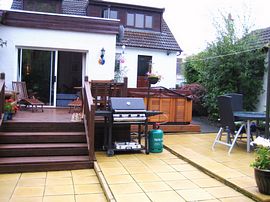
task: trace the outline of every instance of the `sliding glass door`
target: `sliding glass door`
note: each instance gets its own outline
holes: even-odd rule
[[[55,51],[32,50],[28,49],[19,49],[19,68],[18,81],[25,81],[27,86],[28,94],[36,97],[49,106],[53,106],[54,102],[54,98],[55,66]]]
[[[29,94],[31,94],[35,96],[42,101],[48,106],[67,106],[68,102],[75,98],[78,90],[74,87],[80,87],[82,84],[82,63],[83,53],[56,51],[37,50],[29,49],[18,49],[18,81],[25,81],[26,83]]]

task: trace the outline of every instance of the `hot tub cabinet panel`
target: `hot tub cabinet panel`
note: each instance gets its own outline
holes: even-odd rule
[[[157,122],[184,123],[190,123],[192,120],[192,100],[189,100],[185,98],[179,98],[173,97],[171,98],[153,97],[149,99],[149,110],[154,110],[161,111],[164,113],[161,115],[154,116],[150,118],[150,122]],[[147,103],[147,98],[144,98],[145,103]]]
[[[152,122],[164,122],[180,124],[189,124],[192,120],[192,99],[189,98],[190,92],[188,91],[184,91],[180,93],[179,91],[175,91],[170,89],[162,88],[150,88],[149,110],[163,111],[163,114],[151,117],[149,121]],[[143,97],[146,107],[147,105],[147,88],[128,88],[128,96],[135,97]]]

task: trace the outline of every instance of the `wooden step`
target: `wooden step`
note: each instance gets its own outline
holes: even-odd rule
[[[77,143],[81,143],[86,142],[86,136],[84,132],[0,132],[0,143],[65,143],[72,143],[76,142]]]
[[[83,122],[35,122],[6,122],[0,127],[0,131],[5,132],[83,132],[84,130],[84,126]]]
[[[77,155],[87,155],[88,153],[87,143],[44,143],[42,144],[0,144],[0,157],[13,157],[34,156],[58,156]]]
[[[76,169],[80,169],[93,168],[93,161],[89,161],[89,159],[88,155],[83,155],[78,156],[61,156],[39,157],[41,156],[35,157],[4,157],[0,158],[0,173],[5,173],[24,172],[51,171]]]

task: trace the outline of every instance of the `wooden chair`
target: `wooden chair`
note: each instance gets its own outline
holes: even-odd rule
[[[35,96],[29,97],[27,92],[26,83],[24,82],[17,82],[13,81],[12,84],[13,91],[16,91],[17,93],[17,97],[18,103],[19,105],[24,104],[26,107],[30,105],[32,108],[32,112],[34,112],[34,107],[37,111],[38,107],[39,106],[40,106],[43,113],[43,107],[44,103],[34,97]]]

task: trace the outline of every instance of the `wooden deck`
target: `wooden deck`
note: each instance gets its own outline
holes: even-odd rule
[[[72,114],[74,112],[70,113],[68,108],[44,108],[44,112],[38,111],[33,112],[29,109],[30,110],[19,110],[13,117],[13,119],[8,121],[9,122],[21,122],[25,123],[30,122],[34,123],[34,122],[59,123],[66,123],[71,122]],[[172,125],[162,125],[161,128],[166,132],[200,132],[200,127],[199,125],[191,124],[176,124]],[[96,117],[95,122],[97,123],[101,123],[101,121],[100,117]],[[135,125],[131,130],[137,130]]]
[[[42,111],[40,110],[33,112],[32,113],[31,109],[23,110],[18,110],[16,114],[13,117],[13,119],[8,121],[9,122],[66,122],[71,122],[72,114],[73,113],[69,113],[69,109],[67,108],[44,108],[44,112],[40,112]]]

